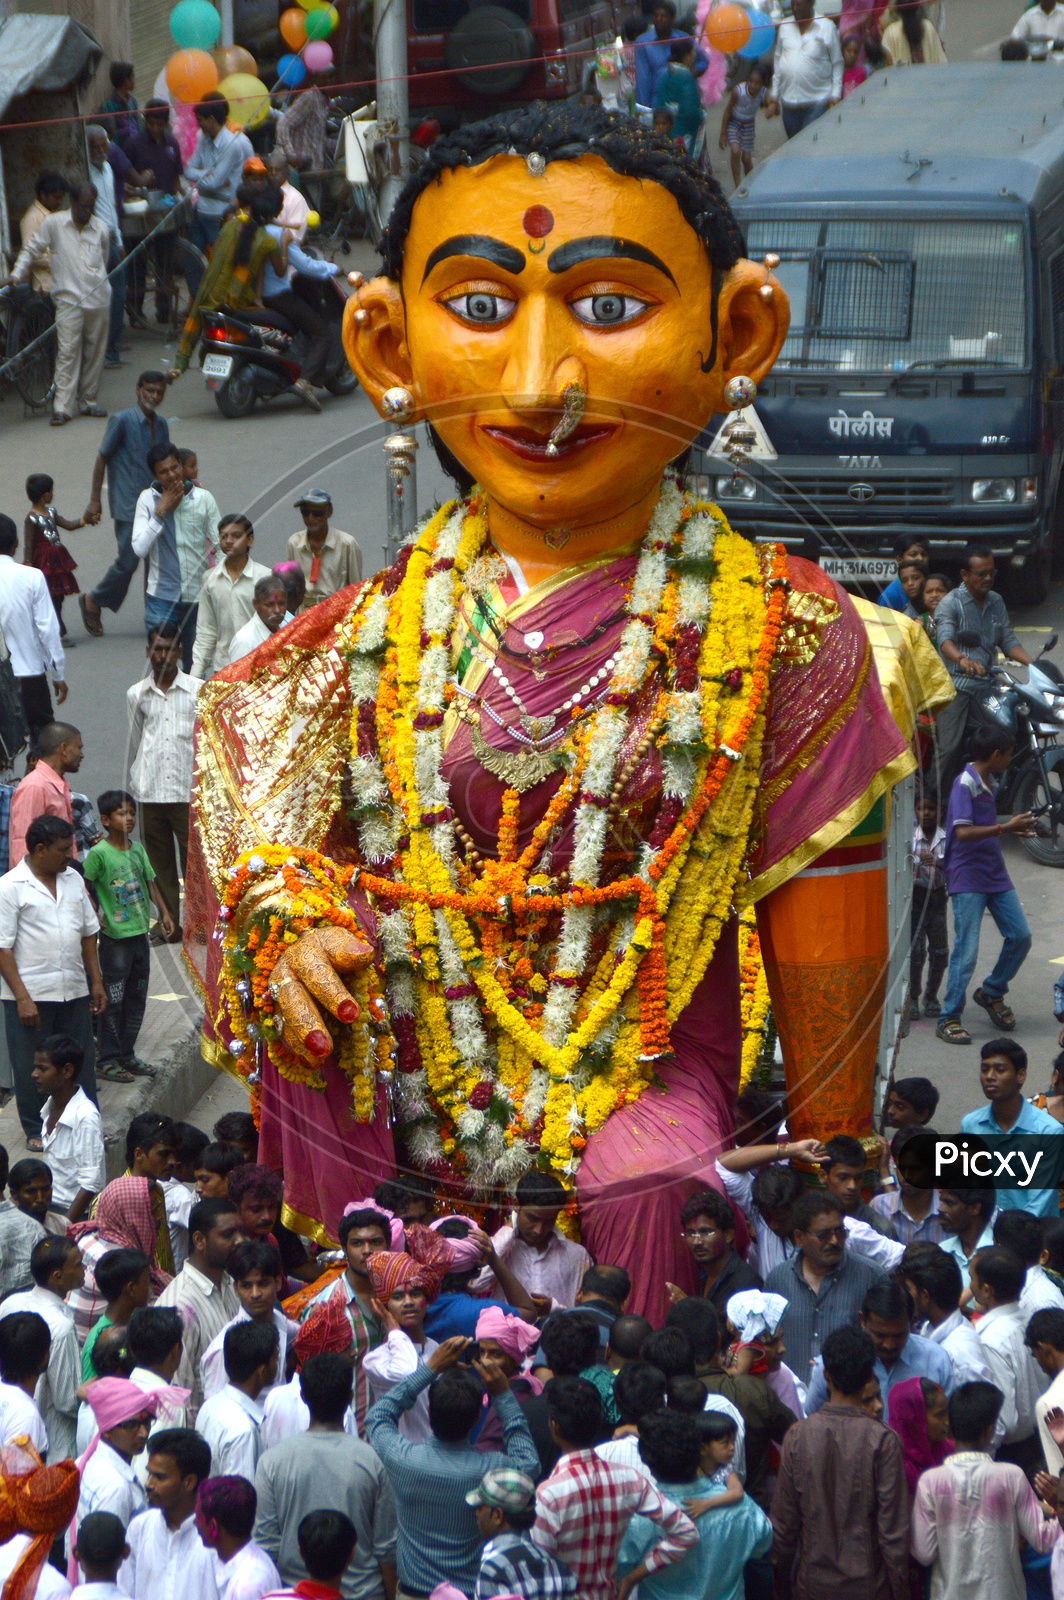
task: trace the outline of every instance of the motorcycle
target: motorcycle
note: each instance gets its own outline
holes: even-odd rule
[[[253,309],[235,311],[224,307],[215,312],[202,313],[201,368],[223,416],[236,419],[249,415],[257,400],[269,400],[292,392],[300,379],[307,338],[276,312]],[[321,302],[329,326],[329,349],[323,381],[326,388],[335,396],[347,396],[357,388],[357,379],[347,362],[342,343],[341,329],[345,296],[335,279],[323,280]]]
[[[1064,745],[1058,742],[1064,729],[1064,677],[1055,663],[1041,659],[1058,644],[1058,634],[1052,633],[1028,671],[1027,683],[1020,683],[1001,667],[991,667],[978,701],[978,712],[983,719],[1008,730],[1014,742],[1014,754],[996,792],[998,814],[1030,812],[1038,819],[1038,834],[1019,841],[1030,858],[1040,864],[1064,867]],[[956,642],[966,648],[978,647],[982,641],[976,633],[960,632]]]

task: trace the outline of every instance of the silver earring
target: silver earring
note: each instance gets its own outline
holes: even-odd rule
[[[411,421],[416,411],[416,402],[411,392],[403,386],[395,386],[385,391],[381,399],[381,411],[384,418],[401,426]]]

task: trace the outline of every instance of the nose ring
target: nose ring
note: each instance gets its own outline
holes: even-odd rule
[[[546,449],[546,457],[555,458],[559,455],[559,446],[570,438],[579,425],[586,405],[587,395],[582,385],[577,382],[572,382],[565,387],[562,393],[563,414],[550,435]]]

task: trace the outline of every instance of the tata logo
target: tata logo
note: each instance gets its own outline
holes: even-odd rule
[[[875,496],[876,491],[873,485],[863,482],[856,482],[848,486],[847,491],[849,498],[862,503],[870,502]]]

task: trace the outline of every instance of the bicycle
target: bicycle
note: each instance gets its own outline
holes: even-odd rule
[[[26,405],[34,410],[43,409],[53,397],[56,353],[55,318],[54,305],[49,296],[41,294],[26,285],[8,285],[0,289],[0,322],[5,360],[3,375],[14,387]]]

